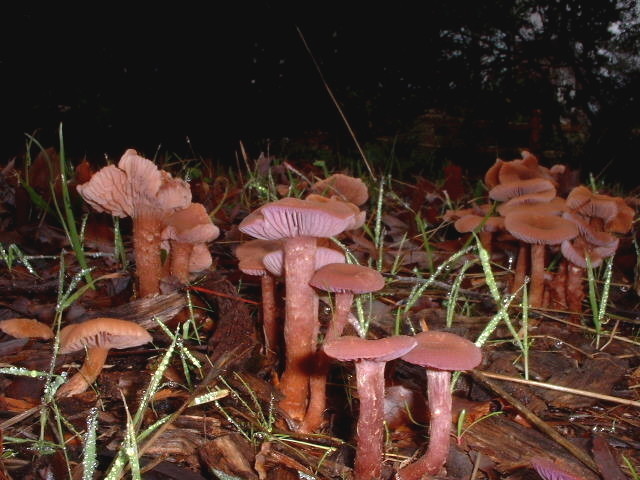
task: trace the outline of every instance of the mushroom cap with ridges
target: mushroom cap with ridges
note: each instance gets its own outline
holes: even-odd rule
[[[354,264],[338,263],[331,263],[322,267],[315,272],[309,283],[313,286],[325,291],[338,293],[347,292],[358,294],[377,291],[383,288],[385,283],[382,275],[376,270],[367,267]]]
[[[562,217],[576,224],[580,235],[590,244],[597,246],[605,246],[610,245],[617,239],[613,235],[605,231],[598,230],[590,224],[589,219],[577,213],[571,212],[564,212]]]
[[[568,195],[566,200],[567,204],[567,207],[574,210],[578,210],[585,205],[591,201],[593,194],[590,189],[583,185],[575,186]]]
[[[554,215],[561,215],[566,209],[565,200],[560,197],[555,197],[548,201],[546,200],[538,202],[515,202],[521,197],[517,197],[498,206],[497,210],[500,215],[506,216],[517,211],[525,211],[530,213],[534,213]]]
[[[542,178],[533,178],[524,180],[500,184],[492,188],[489,192],[489,197],[494,200],[499,201],[506,201],[523,195],[544,192],[551,190],[553,191],[552,197],[555,196],[555,188],[550,180]]]
[[[321,247],[317,247],[315,255],[315,270],[318,270],[328,264],[343,263],[345,262],[345,257],[343,252],[331,248]],[[275,250],[263,256],[262,262],[266,269],[274,276],[282,276],[283,272],[283,250]]]
[[[499,172],[505,162],[498,158],[494,164],[489,168],[485,174],[484,178],[484,182],[489,189],[491,189],[500,184],[499,176]]]
[[[533,456],[530,460],[531,465],[541,478],[545,480],[584,480],[583,476],[575,475],[549,459],[537,456]]]
[[[340,173],[336,173],[323,180],[318,181],[311,187],[314,192],[326,194],[330,196],[334,195],[358,206],[363,204],[369,199],[367,187],[360,178],[353,177]]]
[[[500,212],[522,205],[533,205],[541,203],[550,203],[555,197],[556,193],[555,189],[534,193],[524,194],[510,199],[497,207],[498,212],[504,215],[507,215]]]
[[[366,360],[372,361],[385,362],[398,358],[404,355],[416,346],[417,342],[413,337],[400,335],[371,340],[353,336],[343,336],[325,343],[322,348],[327,356],[343,361]]]
[[[127,177],[126,173],[114,165],[108,165],[92,175],[91,179],[87,182],[77,186],[76,189],[86,202],[90,204],[97,212],[106,212],[114,216],[122,218],[133,215],[134,209],[132,196],[128,193]]]
[[[191,201],[191,191],[189,185],[181,179],[174,178],[167,172],[160,170],[152,161],[141,156],[133,149],[128,149],[121,158],[117,167],[126,173],[127,181],[127,191],[133,206],[133,212],[129,215],[134,217],[139,214],[157,210],[164,212],[169,212],[187,207]]]
[[[609,221],[616,216],[618,209],[614,197],[594,193],[584,185],[580,185],[571,190],[567,198],[567,206],[572,209],[585,216],[599,218],[605,221]]]
[[[64,327],[60,332],[60,353],[65,354],[81,350],[85,348],[112,348],[121,349],[139,346],[152,341],[151,335],[142,327],[136,323],[129,321],[105,317],[88,320],[82,323],[74,324]]]
[[[281,250],[283,246],[283,242],[279,240],[267,240],[255,239],[244,242],[236,248],[234,254],[239,261],[238,268],[245,274],[253,276],[265,276],[268,272],[263,263],[263,256],[274,251]]]
[[[219,228],[213,224],[203,205],[199,203],[192,203],[187,207],[177,211],[168,216],[165,221],[167,225],[162,234],[163,238],[185,243],[203,243],[215,240],[220,234]]]
[[[464,338],[452,333],[440,331],[426,331],[413,336],[418,344],[413,350],[402,356],[402,359],[410,363],[433,369],[450,371],[461,370],[468,370],[476,367],[482,361],[482,356],[480,348],[470,341]]]
[[[348,203],[337,200],[323,202],[293,198],[289,197],[266,204],[250,214],[240,223],[239,228],[242,232],[259,239],[272,240],[304,236],[317,237],[329,237],[337,235],[345,230],[353,228],[357,221],[357,216]]]
[[[521,160],[520,160],[523,164],[529,168],[539,168],[539,162],[538,157],[526,149],[520,151],[521,156]]]
[[[500,184],[505,184],[507,183],[541,177],[537,164],[533,167],[523,161],[524,160],[517,159],[509,162],[505,162],[499,172],[499,178]]]
[[[526,243],[535,244],[560,244],[562,241],[571,239],[577,236],[579,232],[577,227],[573,222],[557,216],[523,212],[516,212],[510,214],[505,217],[505,229],[515,237]]]
[[[53,338],[54,335],[52,329],[47,325],[34,319],[26,318],[13,318],[0,321],[0,330],[7,334],[16,338],[39,338],[47,340]]]
[[[187,207],[191,202],[192,197],[190,187],[188,183],[181,179],[172,177],[168,172],[160,171],[162,180],[161,185],[152,201],[154,208],[166,212],[173,212]]]
[[[155,211],[168,212],[187,207],[191,201],[191,193],[189,185],[181,179],[173,179],[169,173],[162,171],[151,161],[138,155],[134,149],[128,149],[120,160],[117,167],[113,165],[106,166],[91,177],[89,181],[77,187],[77,191],[96,211],[107,212],[120,217],[129,216],[133,217]]]
[[[353,230],[358,228],[362,226],[366,219],[366,212],[359,209],[357,205],[349,201],[346,201],[334,196],[330,198],[314,193],[310,193],[305,197],[305,201],[306,200],[316,201],[321,203],[334,202],[338,201],[343,203],[344,205],[352,210],[354,214],[354,220],[350,224],[345,230]]]
[[[635,210],[628,205],[622,197],[613,197],[617,207],[617,214],[611,219],[607,221],[604,226],[604,229],[609,232],[620,233],[625,233],[630,232],[635,214]]]
[[[619,239],[614,237],[614,239],[610,244],[601,246],[591,245],[582,238],[578,238],[571,241],[563,241],[561,245],[562,256],[575,265],[582,268],[587,268],[586,257],[588,255],[592,267],[597,267],[601,264],[603,259],[614,255],[619,245]]]

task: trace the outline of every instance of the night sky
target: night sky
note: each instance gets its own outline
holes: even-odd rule
[[[2,139],[0,153],[3,159],[24,150],[24,132],[33,133],[46,145],[54,145],[57,126],[63,121],[66,147],[76,155],[117,155],[130,146],[152,155],[158,147],[177,152],[188,152],[187,136],[198,153],[226,156],[236,149],[239,141],[260,145],[266,139],[302,136],[315,131],[346,132],[295,27],[299,26],[320,64],[328,81],[344,99],[348,115],[364,136],[371,126],[364,121],[369,101],[356,93],[361,86],[383,92],[377,100],[386,105],[389,119],[419,112],[419,104],[410,113],[402,106],[405,93],[415,87],[401,69],[412,69],[409,47],[421,30],[409,28],[416,20],[410,10],[395,12],[402,24],[370,5],[364,19],[356,7],[345,13],[338,3],[323,5],[323,11],[315,11],[320,5],[308,3],[297,9],[277,7],[263,2],[236,2],[236,6],[210,4],[211,11],[202,7],[161,6],[114,9],[95,4],[73,7],[51,3],[3,12],[3,27],[0,31],[0,55]]]

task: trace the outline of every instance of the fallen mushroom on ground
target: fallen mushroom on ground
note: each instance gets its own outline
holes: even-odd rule
[[[82,323],[69,325],[63,328],[60,333],[60,354],[66,354],[86,349],[86,357],[81,369],[57,390],[57,397],[67,397],[84,392],[98,377],[104,365],[110,349],[123,349],[135,347],[151,342],[151,336],[144,328],[133,322],[114,318],[95,318]]]

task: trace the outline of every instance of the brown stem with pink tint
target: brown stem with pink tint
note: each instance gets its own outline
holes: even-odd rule
[[[309,433],[315,431],[321,426],[324,420],[324,413],[326,406],[326,385],[330,364],[330,360],[322,350],[318,349],[315,356],[315,368],[310,380],[310,399],[308,408],[305,416],[303,422],[300,427],[300,432]],[[324,341],[327,342],[340,337],[346,326],[353,299],[353,293],[335,293],[335,306],[331,321],[327,329]]]
[[[515,293],[523,285],[527,270],[528,263],[528,246],[525,242],[520,242],[520,244],[516,261],[515,272],[511,289],[511,293]]]
[[[430,418],[429,427],[429,444],[426,453],[416,461],[399,470],[396,475],[397,480],[420,480],[426,475],[437,475],[446,462],[449,449],[449,438],[452,421],[452,398],[450,390],[450,371],[427,369],[428,393]]]
[[[263,330],[265,341],[265,348],[270,354],[275,353],[279,350],[280,340],[280,330],[277,321],[277,309],[275,299],[275,278],[267,272],[261,278],[262,304],[262,316]]]
[[[316,345],[316,340],[314,335],[317,330],[317,303],[315,291],[309,284],[315,270],[315,261],[316,239],[312,237],[294,237],[286,240],[284,244],[284,263],[286,294],[284,334],[286,349],[286,357],[285,370],[281,378],[279,387],[284,396],[279,405],[294,421],[302,421],[305,415],[309,393],[309,382],[312,360]]]
[[[544,286],[545,258],[545,244],[533,244],[531,247],[531,279],[529,295],[529,303],[531,307],[536,308],[541,307],[543,302]]]
[[[86,357],[84,363],[77,373],[70,378],[67,382],[58,389],[56,396],[60,398],[72,396],[85,392],[90,385],[97,379],[105,363],[109,350],[108,348],[93,347],[87,349]]]
[[[189,280],[189,259],[193,250],[193,243],[186,243],[175,241],[171,241],[170,256],[170,268],[171,274],[177,278],[181,283],[186,284]]]
[[[136,274],[138,278],[139,286],[139,294],[140,298],[154,295],[159,293],[159,285],[162,274],[162,268],[160,251],[162,223],[160,219],[154,215],[149,215],[141,214],[133,218],[133,234],[134,252],[136,264]]]
[[[583,276],[586,270],[568,261],[567,270],[566,294],[568,310],[571,312],[571,321],[579,324],[582,311],[582,303],[585,297],[584,284]]]
[[[355,361],[357,389],[359,400],[359,415],[357,424],[356,439],[357,444],[354,471],[354,480],[377,480],[381,478],[384,438],[384,389],[385,385],[384,378],[385,362],[366,360]]]
[[[483,231],[478,232],[478,236],[482,245],[489,254],[491,254],[492,250],[492,243],[493,233],[489,231],[481,230]]]

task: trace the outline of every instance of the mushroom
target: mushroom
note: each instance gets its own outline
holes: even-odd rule
[[[280,383],[280,389],[284,397],[279,406],[295,421],[301,421],[305,414],[309,388],[309,364],[315,351],[318,327],[316,295],[309,282],[315,270],[316,237],[330,237],[357,226],[359,213],[353,204],[336,200],[318,201],[293,198],[286,198],[264,205],[244,219],[240,224],[239,228],[242,232],[263,240],[274,240],[283,239],[285,282],[286,293],[284,334],[286,347],[286,365]]]
[[[84,363],[78,372],[57,391],[57,397],[67,397],[84,392],[97,378],[105,363],[110,348],[123,349],[139,346],[152,341],[151,335],[142,327],[136,323],[129,321],[112,318],[95,318],[82,323],[69,325],[60,330],[60,354],[66,354],[85,349],[87,353]]]
[[[315,183],[312,187],[313,191],[320,194],[328,194],[332,196],[336,196],[341,199],[352,203],[358,206],[363,205],[368,199],[368,189],[361,179],[349,176],[341,173],[337,173]]]
[[[426,368],[429,411],[429,443],[426,453],[416,461],[398,470],[396,478],[400,480],[420,480],[426,475],[436,475],[444,465],[449,449],[449,438],[452,421],[452,398],[450,388],[451,371],[460,370],[466,370],[476,367],[481,361],[481,350],[474,344],[468,340],[452,333],[439,331],[429,331],[414,335],[417,345],[413,350],[402,356],[403,360]]]
[[[310,282],[313,287],[329,292],[335,293],[335,303],[333,316],[325,336],[325,340],[329,341],[339,337],[347,323],[347,315],[350,310],[354,295],[377,291],[383,288],[385,283],[383,276],[376,270],[361,265],[340,263],[330,263],[319,268],[314,274]]]
[[[182,180],[172,178],[169,173],[159,170],[153,162],[138,155],[135,150],[129,149],[124,153],[117,166],[113,165],[106,166],[92,176],[90,181],[78,186],[76,191],[96,210],[120,217],[133,217],[133,240],[137,274],[139,282],[139,292],[141,297],[158,294],[162,270],[160,251],[161,235],[164,219],[173,212],[187,207],[191,201],[191,192],[188,184]]]
[[[162,233],[162,238],[170,241],[170,253],[169,257],[170,271],[180,282],[187,283],[189,279],[189,263],[195,245],[203,245],[216,239],[220,233],[218,227],[213,224],[203,205],[199,203],[192,203],[187,207],[174,213],[165,218],[166,226]]]
[[[622,198],[596,194],[584,186],[578,186],[573,189],[567,198],[567,204],[568,210],[563,213],[563,217],[575,224],[579,232],[579,237],[571,241],[562,242],[561,251],[567,263],[561,267],[566,270],[565,300],[568,309],[573,312],[580,313],[582,309],[582,302],[584,298],[584,290],[583,275],[587,265],[585,259],[588,255],[592,266],[597,267],[604,258],[613,256],[618,247],[619,239],[611,233],[627,233],[631,228],[634,214],[634,210],[627,206]],[[573,314],[572,319],[577,322],[578,317]]]
[[[323,349],[328,356],[341,361],[355,361],[357,389],[359,400],[359,413],[356,432],[356,451],[354,473],[354,480],[377,480],[381,478],[383,450],[384,414],[384,373],[386,362],[393,360],[404,355],[416,346],[416,339],[411,337],[398,335],[375,340],[370,340],[353,336],[344,336],[333,340],[324,344]]]
[[[491,216],[482,216],[475,214],[468,214],[457,219],[454,223],[454,227],[458,232],[463,233],[477,232],[483,247],[490,253],[492,249],[492,234],[497,231],[504,230],[504,218]]]
[[[556,463],[549,459],[537,456],[533,456],[530,460],[531,465],[538,474],[544,480],[584,480],[583,476],[575,475]]]
[[[15,338],[38,338],[46,340],[53,338],[54,335],[52,329],[47,325],[34,319],[24,318],[13,318],[0,321],[0,330],[5,333]]]
[[[555,197],[551,201],[536,203],[521,203],[519,204],[507,202],[500,205],[497,209],[500,214],[504,217],[512,213],[521,212],[521,213],[545,215],[561,215],[565,209],[565,200],[559,197]],[[528,244],[524,242],[520,242],[519,250],[517,256],[517,261],[515,269],[515,273],[511,287],[511,292],[515,293],[522,285],[528,269],[528,255],[529,251]]]
[[[278,240],[263,240],[258,239],[245,242],[237,247],[235,251],[235,255],[239,261],[239,268],[245,275],[257,276],[261,278],[262,308],[262,320],[265,343],[265,348],[267,352],[277,352],[280,335],[280,328],[277,323],[276,314],[277,310],[275,296],[275,276],[269,272],[263,263],[263,259],[266,254],[278,250],[282,249],[282,242]]]
[[[578,230],[574,223],[558,216],[525,212],[512,212],[505,217],[505,229],[515,237],[522,241],[531,245],[531,282],[529,300],[530,305],[534,307],[542,307],[544,290],[545,250],[545,245],[557,245],[578,235]]]
[[[326,332],[324,341],[328,342],[340,337],[346,325],[354,294],[368,293],[382,289],[384,285],[384,279],[379,272],[371,268],[353,264],[337,263],[330,263],[317,270],[309,283],[316,288],[335,293],[335,302],[333,315]],[[310,399],[306,414],[300,429],[303,432],[313,432],[322,424],[326,401],[326,385],[329,363],[325,354],[321,350],[316,353],[315,367],[310,382]]]

